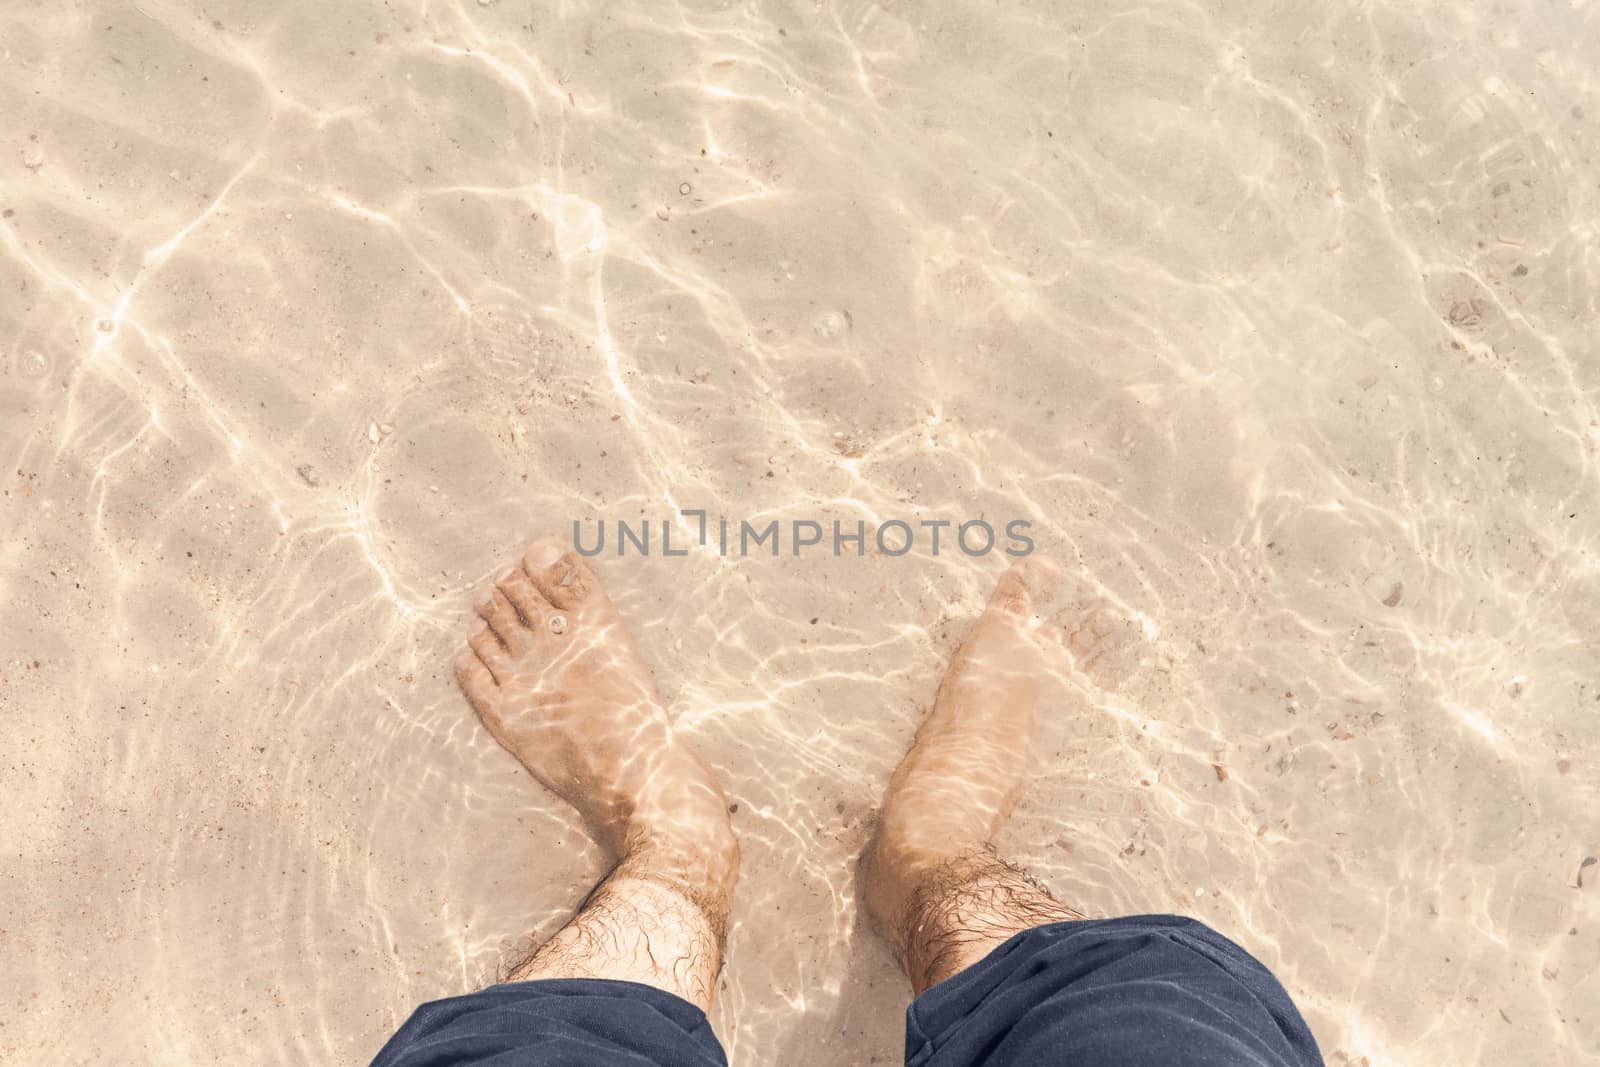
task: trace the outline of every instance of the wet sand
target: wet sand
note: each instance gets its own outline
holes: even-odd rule
[[[1125,656],[1052,687],[1047,769],[1005,836],[1005,852],[1089,914],[1176,910],[1210,921],[1279,971],[1335,1065],[1600,1061],[1600,868],[1579,866],[1598,854],[1600,294],[1600,10],[1589,4],[1090,5],[178,3],[139,3],[9,4],[0,21],[0,698],[7,817],[0,824],[0,1060],[18,1063],[363,1063],[417,1003],[484,984],[558,925],[602,869],[571,812],[539,789],[478,725],[449,676],[476,586],[536,534],[696,508],[737,521],[1024,520],[1126,620]],[[896,1062],[905,983],[858,917],[850,869],[878,794],[1004,558],[905,554],[597,559],[684,729],[724,777],[746,861],[714,1024],[735,1065]]]

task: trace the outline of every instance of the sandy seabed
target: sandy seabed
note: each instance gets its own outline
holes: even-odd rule
[[[1600,6],[1584,2],[1279,4],[282,2],[8,2],[0,14],[0,767],[0,1059],[8,1063],[363,1063],[418,1002],[481,985],[559,924],[603,867],[575,821],[482,732],[448,676],[475,587],[535,534],[694,509],[740,521],[1022,520],[1128,621],[1126,669],[1053,688],[1046,770],[1007,833],[1002,850],[1090,914],[1173,910],[1206,919],[1276,968],[1336,1066],[1600,1062],[1600,855],[1600,477]],[[599,559],[680,721],[726,781],[747,858],[714,1025],[736,1065],[896,1062],[906,991],[892,959],[860,922],[850,871],[878,794],[1003,559],[910,552]]]

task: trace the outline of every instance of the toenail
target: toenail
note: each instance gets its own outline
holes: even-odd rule
[[[552,616],[549,620],[548,625],[552,633],[559,635],[565,632],[568,624],[565,616],[558,614]]]
[[[563,555],[563,548],[557,543],[541,543],[529,551],[527,562],[531,569],[537,572],[542,572],[547,569]]]

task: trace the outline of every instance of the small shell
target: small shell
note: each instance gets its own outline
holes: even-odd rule
[[[568,621],[564,615],[557,614],[551,617],[548,622],[549,629],[553,634],[560,635],[566,631],[568,626]]]

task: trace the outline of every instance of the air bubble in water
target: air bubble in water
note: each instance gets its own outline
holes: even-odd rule
[[[24,377],[33,379],[44,378],[50,369],[49,359],[42,353],[35,350],[26,350],[20,353],[18,360],[19,371]]]
[[[818,337],[826,340],[835,338],[845,332],[851,323],[847,312],[827,311],[817,316],[813,324],[813,331]]]

